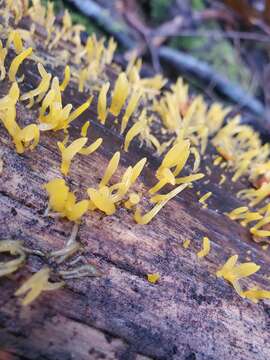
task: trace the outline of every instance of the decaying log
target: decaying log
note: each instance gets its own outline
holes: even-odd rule
[[[232,254],[238,254],[243,262],[249,249],[253,261],[262,265],[262,271],[253,277],[258,285],[266,286],[270,257],[258,244],[252,242],[247,230],[229,219],[222,213],[240,205],[234,194],[244,184],[227,182],[222,188],[218,185],[221,170],[215,169],[208,184],[201,182],[169,202],[149,225],[143,226],[135,224],[131,212],[122,208],[115,215],[107,217],[98,212],[88,213],[80,227],[78,237],[84,248],[84,261],[94,263],[103,273],[102,277],[68,280],[65,288],[54,292],[43,293],[37,301],[27,307],[22,307],[14,292],[30,273],[39,269],[44,262],[39,256],[31,255],[26,267],[7,278],[0,278],[0,359],[138,359],[229,359],[269,359],[270,349],[268,338],[270,323],[270,307],[266,302],[255,305],[238,297],[230,286],[214,275],[218,267]],[[42,135],[40,144],[35,151],[21,155],[16,154],[6,131],[0,127],[0,150],[4,164],[0,182],[0,239],[22,239],[27,247],[45,252],[62,248],[71,231],[72,224],[66,221],[42,216],[48,203],[42,185],[59,174],[60,157],[56,147],[56,140],[62,137],[57,133],[46,133]],[[105,128],[96,123],[95,103],[70,128],[71,137],[77,137],[84,120],[92,119],[91,141],[101,135],[105,141],[101,149],[89,157],[83,156],[75,158],[70,171],[69,184],[83,193],[87,187],[98,183],[103,173],[103,166],[117,149],[122,146],[123,138],[112,128]],[[159,161],[135,143],[128,153],[124,153],[121,162],[121,171],[145,155],[149,161],[137,188],[149,187],[155,183],[153,173]],[[204,235],[211,239],[212,249],[206,259],[197,260],[196,253],[201,247],[201,240]],[[75,107],[83,102],[84,95],[79,95],[74,85],[65,92],[65,102],[72,101]],[[209,191],[213,192],[208,209],[203,209],[198,202],[197,191]],[[28,110],[21,105],[18,109],[19,120],[36,120],[37,110]],[[159,272],[162,277],[157,284],[150,284],[146,278],[146,273]],[[27,81],[31,82],[31,67],[28,63],[24,69]],[[187,238],[192,240],[189,250],[184,250],[181,244]],[[5,81],[0,90],[1,98],[6,92],[8,85]],[[203,164],[211,166],[210,154]]]

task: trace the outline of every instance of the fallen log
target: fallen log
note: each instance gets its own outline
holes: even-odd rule
[[[270,259],[268,254],[252,241],[246,229],[228,219],[221,213],[239,204],[231,187],[221,189],[216,184],[219,174],[213,173],[210,184],[198,186],[184,193],[169,204],[152,223],[143,228],[135,224],[130,213],[124,210],[109,218],[94,213],[86,218],[79,231],[80,242],[85,246],[85,260],[92,262],[99,267],[104,274],[101,278],[68,281],[65,289],[42,295],[30,308],[22,308],[13,294],[26,274],[37,269],[41,260],[36,256],[30,256],[28,269],[11,276],[7,279],[1,278],[0,319],[1,328],[0,348],[12,357],[18,356],[24,359],[67,359],[73,356],[79,359],[97,359],[106,358],[119,359],[136,358],[137,354],[159,359],[201,359],[206,357],[229,359],[268,359],[270,349],[267,345],[270,307],[266,304],[254,305],[240,299],[228,285],[212,275],[229,254],[237,253],[244,259],[248,250],[252,250],[252,259],[267,269]],[[53,176],[59,164],[59,156],[49,136],[44,137],[37,151],[28,156],[16,155],[5,132],[1,127],[1,150],[4,160],[4,168],[0,182],[0,239],[22,239],[29,248],[38,248],[44,251],[62,247],[71,230],[70,223],[40,216],[46,208],[46,195],[41,189],[43,184]],[[107,147],[93,157],[75,161],[72,174],[72,183],[81,186],[88,186],[100,177],[100,164],[108,161],[120,142],[108,130],[98,127],[93,123],[96,135],[102,135]],[[199,250],[202,236],[208,236],[212,243],[212,250],[207,261],[198,261],[194,251]],[[210,202],[209,209],[202,209],[197,200],[196,191],[211,189],[215,194]],[[124,157],[124,162],[132,162],[141,156],[141,151],[134,148]],[[152,285],[146,279],[146,273],[159,272],[162,278],[158,284]],[[144,183],[152,184],[153,179],[151,168],[155,163],[153,158],[143,176]],[[181,244],[185,238],[192,238],[190,250],[185,250]],[[257,283],[265,287],[266,279],[261,275],[256,277]],[[87,113],[83,119],[94,118],[95,114]],[[79,125],[71,129],[73,133],[78,132]]]
[[[93,263],[102,273],[102,277],[67,280],[64,288],[51,293],[44,292],[34,303],[27,307],[22,307],[14,292],[30,274],[37,271],[47,260],[35,254],[30,255],[26,267],[6,278],[0,277],[0,359],[139,359],[236,359],[268,359],[270,354],[268,338],[270,307],[268,302],[254,304],[240,298],[230,286],[214,274],[230,255],[237,253],[244,262],[248,252],[252,251],[252,260],[262,266],[262,271],[254,276],[257,285],[264,287],[268,284],[266,278],[270,255],[257,244],[253,242],[247,229],[230,220],[224,213],[242,204],[235,196],[237,191],[245,186],[245,181],[234,183],[228,182],[222,187],[218,185],[222,169],[213,167],[211,154],[213,150],[209,145],[208,154],[202,165],[202,172],[208,167],[212,168],[209,183],[201,182],[171,200],[150,224],[142,226],[135,223],[131,211],[121,208],[113,215],[108,217],[98,211],[92,212],[85,217],[79,229],[78,238],[84,249],[82,256],[85,263]],[[72,225],[69,221],[43,216],[47,206],[47,197],[42,185],[60,174],[60,155],[55,141],[62,139],[60,133],[44,132],[36,150],[22,155],[17,154],[5,129],[0,126],[0,148],[3,167],[0,179],[0,239],[21,239],[28,249],[38,249],[44,253],[62,248],[72,229]],[[69,185],[77,188],[79,194],[86,188],[99,182],[103,174],[103,166],[123,144],[123,138],[114,127],[103,126],[97,121],[96,98],[90,108],[70,128],[69,135],[77,138],[85,121],[91,119],[90,141],[102,136],[105,145],[90,156],[75,158],[70,171]],[[147,148],[140,148],[136,142],[121,158],[120,171],[124,171],[129,164],[133,164],[143,156],[147,156],[148,163],[137,186],[142,191],[155,184],[154,172],[159,162]],[[87,93],[78,93],[77,84],[71,83],[64,95],[64,102],[79,106],[87,97]],[[29,110],[20,102],[18,109],[20,121],[36,120],[38,113],[37,107]],[[206,259],[198,259],[195,253],[201,249],[201,240],[204,235],[211,239],[212,249]],[[25,75],[25,88],[35,87],[31,63],[24,63],[22,70]],[[198,201],[197,192],[213,191],[208,208],[203,208]],[[150,273],[160,273],[160,280],[155,284],[148,283],[146,275]],[[0,99],[6,94],[10,83],[6,79],[1,83]],[[182,242],[187,239],[191,239],[190,249],[183,249]],[[62,70],[52,68],[54,75],[62,76]],[[109,79],[114,79],[113,72],[110,68],[108,72]]]

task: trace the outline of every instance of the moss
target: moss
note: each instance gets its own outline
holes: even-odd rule
[[[170,8],[174,0],[151,0],[150,3],[150,15],[154,22],[159,22],[167,18],[169,8]]]
[[[201,11],[201,10],[205,9],[205,5],[204,0],[192,0],[192,1],[191,5],[193,10]]]
[[[230,81],[241,84],[246,89],[251,90],[250,86],[252,75],[250,71],[238,54],[233,44],[229,41],[225,39],[213,40],[207,37],[199,37],[200,31],[204,32],[207,31],[220,31],[218,24],[213,21],[206,24],[208,25],[202,25],[197,30],[198,36],[191,36],[183,37],[179,36],[174,38],[169,42],[169,46],[185,51],[197,58],[208,63],[218,72],[226,76]],[[257,84],[254,84],[254,91],[256,91]]]
[[[90,34],[94,32],[96,33],[100,33],[100,31],[92,24],[88,18],[80,14],[75,12],[71,12],[71,14],[72,20],[74,24],[82,24],[85,28],[87,32],[88,33]]]
[[[62,0],[52,0],[50,1],[46,0],[42,0],[41,3],[45,6],[46,6],[48,2],[52,2],[54,3],[54,7],[55,13],[57,13],[61,11],[62,9],[63,11],[64,5]]]

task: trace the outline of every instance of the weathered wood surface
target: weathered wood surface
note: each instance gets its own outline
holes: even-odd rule
[[[205,185],[201,182],[169,202],[149,225],[141,226],[134,223],[132,213],[122,208],[115,215],[107,217],[98,212],[90,212],[84,219],[79,231],[79,239],[85,248],[84,261],[95,263],[103,273],[102,277],[68,281],[65,288],[52,293],[45,293],[29,307],[22,307],[14,295],[15,291],[30,273],[39,269],[43,262],[38,256],[30,256],[26,267],[8,278],[0,278],[0,359],[64,359],[170,359],[191,360],[230,359],[239,360],[270,359],[269,333],[270,325],[270,306],[266,302],[255,305],[238,297],[229,285],[214,275],[218,267],[232,254],[240,254],[240,260],[245,261],[248,249],[252,250],[251,259],[263,266],[260,275],[253,276],[257,283],[267,288],[266,277],[269,266],[270,255],[252,242],[246,230],[222,214],[240,204],[234,194],[241,184],[233,185],[228,181],[222,188],[217,185],[221,171],[215,168],[210,183]],[[55,141],[63,135],[51,133],[42,134],[40,144],[33,152],[22,155],[16,154],[7,133],[1,125],[0,130],[0,152],[5,165],[0,180],[0,239],[22,239],[28,247],[45,251],[62,248],[71,231],[71,222],[41,216],[47,207],[46,193],[42,188],[44,183],[59,175],[60,158]],[[102,127],[93,121],[89,133],[92,140],[102,135],[104,142],[99,151],[89,156],[77,156],[73,161],[68,179],[72,189],[80,189],[78,194],[86,196],[86,188],[97,184],[110,157],[122,144],[123,140],[115,130]],[[159,162],[136,144],[131,146],[130,151],[122,156],[119,176],[129,164],[133,164],[145,154],[149,162],[137,186],[140,190],[150,186],[155,182],[153,174]],[[70,133],[74,138],[78,137],[81,125],[87,120],[96,118],[96,105],[92,104],[88,112],[72,125]],[[198,260],[195,253],[201,248],[202,236],[211,238],[212,250],[206,259]],[[202,209],[196,194],[197,190],[213,192],[208,209]],[[20,120],[36,120],[37,110],[29,111],[19,104],[18,113]],[[74,88],[70,87],[65,98],[76,106],[84,101]],[[145,274],[158,271],[161,276],[160,282],[154,285],[147,282]],[[184,250],[181,244],[187,237],[192,240],[190,249]],[[26,80],[32,82],[31,67],[25,66]],[[8,84],[3,83],[0,90],[0,96],[6,93]]]

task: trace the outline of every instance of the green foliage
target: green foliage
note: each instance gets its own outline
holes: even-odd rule
[[[72,18],[73,24],[82,24],[85,28],[88,34],[90,34],[94,32],[96,33],[100,33],[100,32],[90,21],[87,17],[82,15],[82,14],[75,12],[71,12],[71,16]]]
[[[173,38],[172,38],[169,44],[171,47],[176,48],[177,48],[188,51],[193,51],[194,49],[198,49],[206,44],[205,39],[205,38],[197,36],[190,36],[184,37],[186,36],[180,37],[182,36],[178,36]]]
[[[196,30],[199,36],[180,36],[176,37],[169,42],[169,45],[173,47],[187,52],[197,58],[210,64],[217,72],[226,76],[230,81],[241,84],[244,88],[249,90],[252,76],[248,68],[238,54],[238,53],[233,44],[228,39],[212,40],[211,38],[200,36],[200,31],[204,32],[211,31],[220,31],[220,27],[216,21],[210,21],[206,24],[199,26]]]
[[[54,10],[56,14],[57,13],[64,9],[64,5],[63,0],[52,0],[50,1],[46,0],[42,0],[41,3],[45,6],[47,6],[48,1],[49,2],[53,2],[54,6]]]
[[[201,10],[205,9],[205,5],[204,0],[192,0],[192,2],[191,6],[193,10],[201,11]]]
[[[154,22],[159,22],[165,19],[166,19],[168,12],[169,7],[171,6],[174,0],[150,0],[151,18],[152,18]]]

